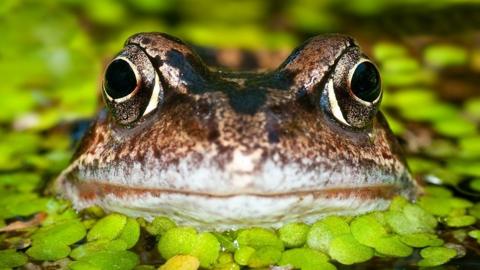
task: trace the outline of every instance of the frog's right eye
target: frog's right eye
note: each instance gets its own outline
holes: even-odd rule
[[[158,74],[146,53],[137,46],[133,45],[127,45],[121,53],[114,59],[110,62],[105,71],[103,86],[103,95],[108,109],[117,122],[122,125],[130,126],[136,121],[155,110],[159,105],[163,99],[163,89]]]
[[[110,98],[114,99],[118,99],[125,98],[134,93],[138,89],[139,81],[139,77],[138,72],[131,62],[127,59],[123,58],[117,58],[109,64],[106,70],[105,75],[104,88],[106,93]]]
[[[362,54],[358,47],[352,47],[344,51],[337,61],[335,67],[331,70],[330,77],[326,80],[325,93],[322,97],[321,104],[324,109],[339,122],[348,127],[359,129],[363,129],[371,126],[380,105],[382,94],[380,75],[377,68],[366,56]]]

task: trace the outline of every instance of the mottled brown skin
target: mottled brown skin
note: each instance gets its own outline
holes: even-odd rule
[[[173,37],[158,33],[141,33],[128,38],[124,50],[118,55],[130,60],[142,74],[136,93],[126,101],[118,102],[103,92],[108,110],[102,112],[83,139],[73,159],[71,166],[64,171],[57,181],[59,191],[74,202],[78,209],[97,203],[106,209],[149,218],[161,214],[173,215],[176,221],[185,224],[203,224],[205,228],[219,228],[214,224],[220,220],[232,228],[247,225],[276,226],[291,220],[310,221],[314,218],[334,213],[352,214],[383,208],[394,195],[415,196],[418,188],[409,174],[399,146],[378,109],[382,94],[373,102],[359,102],[350,89],[351,69],[365,57],[352,39],[341,35],[330,35],[314,37],[295,50],[276,70],[265,72],[228,72],[207,67],[189,46]],[[296,201],[269,215],[269,203],[282,205],[284,197]],[[176,196],[198,203],[198,215],[184,203],[176,203]],[[258,209],[240,209],[264,199]],[[329,210],[328,205],[342,201],[343,205]],[[158,98],[152,98],[155,84],[159,90]],[[223,210],[202,209],[202,207],[218,208]],[[236,218],[231,217],[228,212],[234,213]]]

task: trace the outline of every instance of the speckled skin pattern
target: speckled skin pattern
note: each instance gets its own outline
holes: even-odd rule
[[[310,222],[329,214],[357,214],[387,207],[389,200],[398,194],[414,198],[419,188],[410,175],[398,144],[381,113],[377,111],[381,97],[371,103],[359,102],[349,90],[349,70],[361,59],[366,58],[352,39],[341,35],[317,36],[307,41],[293,52],[276,70],[264,72],[229,72],[207,67],[192,49],[180,40],[162,33],[140,33],[129,38],[120,56],[130,59],[144,76],[135,95],[127,101],[118,102],[105,98],[107,110],[102,111],[83,139],[69,167],[61,174],[56,183],[59,193],[72,201],[78,210],[96,204],[106,209],[149,219],[157,215],[168,215],[180,224],[196,226],[200,229],[223,230],[248,226],[280,226],[286,222],[301,221]],[[342,114],[339,120],[334,107]]]

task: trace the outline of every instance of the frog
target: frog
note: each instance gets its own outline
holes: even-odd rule
[[[106,66],[101,90],[105,106],[101,109],[81,141],[69,165],[55,181],[56,193],[71,201],[77,211],[96,205],[108,211],[151,220],[158,216],[167,216],[178,224],[205,230],[223,231],[248,227],[265,227],[276,228],[291,222],[311,223],[330,215],[357,215],[387,208],[393,197],[401,195],[413,201],[421,191],[420,185],[411,175],[400,145],[379,108],[383,94],[379,70],[353,38],[340,34],[328,34],[312,37],[296,48],[278,67],[267,70],[232,70],[207,65],[192,46],[166,33],[150,32],[135,34],[127,39],[122,50]]]

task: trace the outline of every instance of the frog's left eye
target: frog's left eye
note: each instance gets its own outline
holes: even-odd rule
[[[119,99],[127,97],[132,94],[138,89],[139,81],[139,77],[138,72],[132,63],[127,59],[121,58],[117,58],[109,64],[106,70],[105,75],[104,88],[106,93],[110,98],[115,99]]]
[[[372,124],[372,121],[379,107],[382,95],[380,75],[376,66],[359,51],[358,47],[353,47],[341,56],[326,82],[324,95],[322,97],[321,104],[324,109],[338,121],[347,126],[355,128],[363,128]]]
[[[363,60],[353,67],[352,74],[350,81],[350,89],[354,95],[356,97],[363,101],[368,102],[373,102],[380,97],[381,91],[380,80],[380,76],[378,71],[374,64],[367,60]]]
[[[149,58],[138,46],[132,45],[127,45],[121,53],[114,59],[110,62],[105,71],[103,86],[103,93],[104,99],[110,112],[118,123],[122,125],[130,125],[142,117],[148,114],[158,107],[162,100],[163,96],[163,89],[158,74]]]

